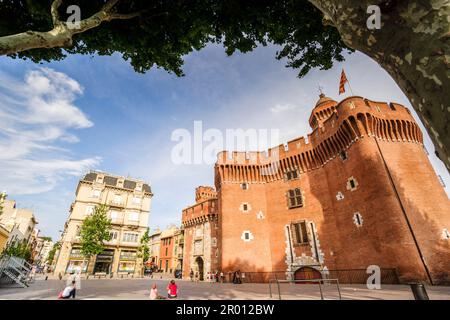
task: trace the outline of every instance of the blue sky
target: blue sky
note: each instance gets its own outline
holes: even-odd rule
[[[296,71],[285,67],[285,62],[274,59],[277,47],[261,47],[248,54],[236,54],[228,58],[221,46],[211,45],[186,57],[184,69],[186,76],[179,78],[163,70],[153,69],[145,74],[137,74],[118,54],[110,57],[71,56],[63,61],[38,65],[25,61],[0,57],[0,188],[7,191],[10,199],[15,199],[20,207],[33,208],[42,233],[57,239],[67,217],[79,178],[85,170],[94,169],[143,179],[151,184],[154,194],[149,222],[151,228],[164,227],[171,223],[180,224],[181,210],[194,202],[194,190],[197,185],[213,185],[213,165],[177,165],[171,162],[171,151],[177,142],[171,141],[171,133],[180,127],[193,131],[194,120],[203,120],[203,128],[232,129],[280,129],[281,143],[310,132],[307,122],[311,110],[318,98],[318,85],[329,96],[338,101],[351,94],[337,95],[340,70],[344,68],[354,93],[374,100],[399,102],[412,109],[407,99],[389,75],[374,62],[360,53],[349,55],[344,63],[336,63],[331,71],[313,70],[304,78],[298,80]],[[450,178],[444,166],[436,159],[430,139],[426,135],[426,144],[433,166],[448,186]]]

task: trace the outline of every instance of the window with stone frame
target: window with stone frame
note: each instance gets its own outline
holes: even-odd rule
[[[291,170],[287,170],[284,175],[285,179],[285,181],[287,181],[299,179],[299,174],[297,169],[289,169]]]
[[[307,222],[305,221],[300,221],[291,224],[291,227],[293,242],[296,245],[308,244],[309,242],[307,228]]]
[[[303,200],[302,193],[299,187],[294,189],[288,190],[287,194],[287,198],[288,204],[289,209],[293,208],[302,207],[303,205]]]

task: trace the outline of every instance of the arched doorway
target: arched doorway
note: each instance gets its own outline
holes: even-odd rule
[[[320,271],[311,267],[302,267],[295,271],[294,275],[294,279],[297,280],[305,280],[322,279],[322,275]],[[300,284],[309,283],[317,283],[315,282],[299,282]]]
[[[204,263],[202,258],[201,257],[197,257],[195,261],[196,265],[196,268],[198,272],[199,276],[199,280],[202,281],[204,280]]]

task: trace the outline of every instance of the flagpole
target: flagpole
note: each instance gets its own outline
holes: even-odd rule
[[[347,82],[352,95],[353,97],[354,93],[353,92],[349,81],[347,77]]]

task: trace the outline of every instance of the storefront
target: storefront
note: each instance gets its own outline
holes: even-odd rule
[[[85,259],[81,252],[81,248],[72,248],[69,257],[69,259],[66,270],[66,273],[86,273],[87,271],[88,265],[89,263],[87,259]]]
[[[105,249],[104,251],[96,256],[96,260],[94,268],[94,274],[99,273],[111,274],[112,265],[114,254],[114,250],[110,249]]]
[[[121,250],[120,254],[120,258],[118,268],[118,273],[134,273],[136,268],[136,263],[137,253],[136,251],[126,250]]]

